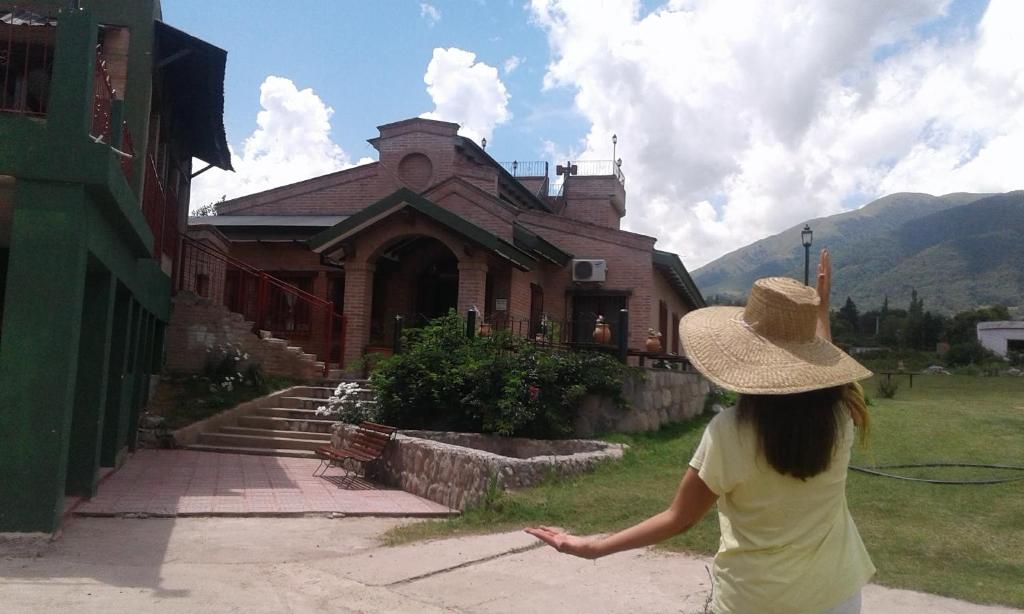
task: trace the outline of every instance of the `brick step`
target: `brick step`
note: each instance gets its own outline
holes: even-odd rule
[[[217,433],[289,439],[319,440],[323,442],[330,442],[330,433],[288,430],[281,430],[259,427],[237,426],[222,426]]]
[[[279,431],[287,431],[299,433],[318,434],[329,434],[334,421],[330,420],[317,419],[313,420],[284,417],[250,415],[238,417],[238,423],[241,427]]]
[[[294,419],[313,420],[328,422],[334,422],[334,418],[327,416],[320,416],[316,415],[316,410],[312,409],[273,407],[271,408],[259,408],[253,411],[250,417],[277,417]]]
[[[215,445],[196,444],[187,446],[183,449],[222,453],[256,455],[316,459],[320,458],[313,451],[302,449],[285,449],[261,448]]]
[[[198,439],[198,444],[209,445],[254,448],[287,449],[298,449],[313,450],[317,447],[324,445],[324,441],[320,439],[299,439],[288,437],[280,437],[232,434],[219,432],[201,433]]]

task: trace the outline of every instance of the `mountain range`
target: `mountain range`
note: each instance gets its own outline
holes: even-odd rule
[[[924,309],[947,314],[982,306],[1000,304],[1019,308],[1024,306],[1024,190],[998,194],[951,193],[940,197],[919,193],[895,193],[874,201],[858,209],[806,222],[812,228],[811,269],[812,283],[820,249],[827,246],[833,258],[833,305],[840,306],[849,295],[862,311],[879,307],[887,296],[891,307],[907,307],[913,289],[925,300]],[[786,276],[803,279],[804,249],[800,241],[802,223],[723,256],[694,271],[692,277],[708,300],[742,300],[756,278],[768,276]]]

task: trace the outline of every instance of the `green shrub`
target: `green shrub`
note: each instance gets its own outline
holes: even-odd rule
[[[952,345],[945,358],[946,361],[949,366],[980,365],[999,359],[992,352],[976,341],[966,342]]]
[[[879,378],[877,386],[878,395],[883,398],[890,399],[895,397],[899,387],[898,381],[887,378]]]
[[[606,354],[586,352],[559,352],[500,331],[485,337],[466,338],[464,324],[458,315],[452,312],[424,327],[405,331],[402,354],[380,360],[371,374],[371,382],[377,393],[381,421],[400,427],[469,432],[495,433],[506,436],[557,437],[570,434],[580,403],[585,395],[592,393],[611,397],[624,407],[626,403],[622,394],[623,381],[630,369]]]

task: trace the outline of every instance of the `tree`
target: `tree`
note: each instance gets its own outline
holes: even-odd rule
[[[848,322],[853,333],[855,334],[859,332],[860,316],[857,308],[851,297],[848,296],[844,305],[839,311],[839,316],[847,322]]]
[[[204,217],[215,216],[218,214],[217,205],[226,201],[226,195],[222,195],[220,199],[217,201],[205,204],[192,211],[192,216]]]
[[[889,309],[888,300],[888,296],[885,294],[883,304],[881,308],[880,314],[883,318],[888,315]]]

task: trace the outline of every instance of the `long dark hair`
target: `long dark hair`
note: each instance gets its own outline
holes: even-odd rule
[[[739,421],[752,423],[757,436],[759,448],[772,468],[781,473],[805,480],[821,473],[829,467],[846,416],[850,415],[860,428],[862,443],[865,437],[869,420],[862,390],[858,384],[852,384],[789,395],[741,395],[737,409]]]

